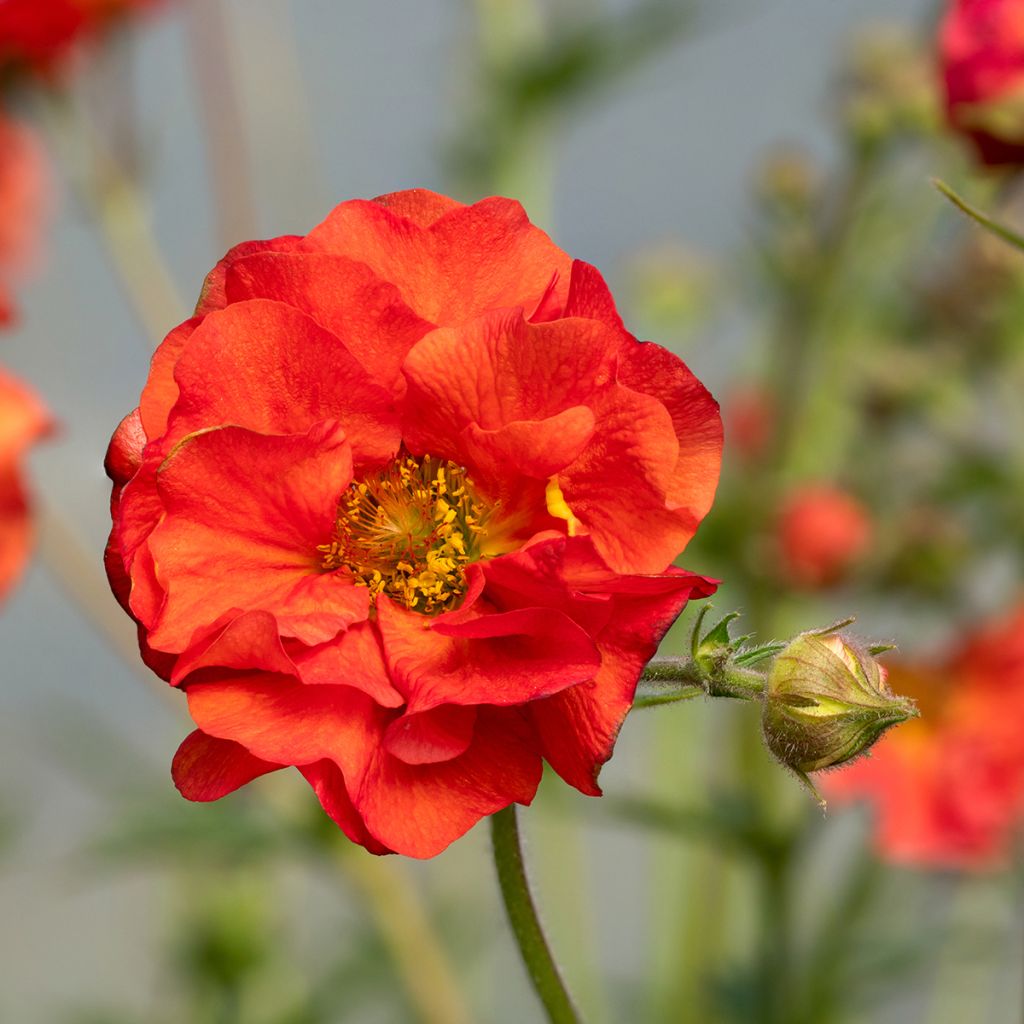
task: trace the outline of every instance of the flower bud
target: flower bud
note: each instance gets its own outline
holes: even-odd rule
[[[811,632],[796,637],[775,659],[767,680],[762,723],[766,744],[778,760],[800,775],[842,764],[868,749],[886,729],[918,714],[911,700],[894,695],[887,686],[885,670],[868,651],[848,637],[829,632],[824,634]]]

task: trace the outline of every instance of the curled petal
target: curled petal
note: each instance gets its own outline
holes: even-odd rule
[[[196,729],[182,742],[172,761],[172,777],[177,788],[187,800],[205,802],[217,800],[260,776],[281,769],[283,765],[267,762],[255,757],[237,743],[212,737]]]

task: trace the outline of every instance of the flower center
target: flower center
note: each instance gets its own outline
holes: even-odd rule
[[[487,513],[476,498],[464,468],[428,455],[419,458],[400,456],[376,476],[352,483],[340,499],[334,537],[330,544],[319,546],[325,570],[348,569],[357,584],[370,588],[372,598],[382,592],[414,611],[433,615],[456,607],[467,590],[462,567],[479,557]]]

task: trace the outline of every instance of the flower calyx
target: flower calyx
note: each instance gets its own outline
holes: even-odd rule
[[[893,694],[886,683],[886,672],[875,656],[890,649],[892,645],[866,645],[840,631],[853,620],[848,620],[822,630],[803,633],[794,638],[776,656],[768,674],[763,699],[762,726],[765,743],[776,759],[800,778],[818,796],[807,777],[809,773],[838,766],[867,751],[887,729],[919,714],[912,700]]]

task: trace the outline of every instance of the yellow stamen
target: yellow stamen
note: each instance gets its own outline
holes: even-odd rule
[[[580,533],[583,524],[574,514],[567,503],[556,476],[549,478],[545,493],[547,510],[551,516],[566,520],[568,536],[573,537]]]
[[[340,499],[334,539],[318,547],[325,570],[348,570],[357,584],[370,588],[372,598],[382,592],[412,610],[433,615],[456,607],[467,591],[463,567],[480,556],[480,543],[484,537],[487,511],[477,500],[463,467],[428,456],[420,458],[401,456],[376,477],[353,483]]]

